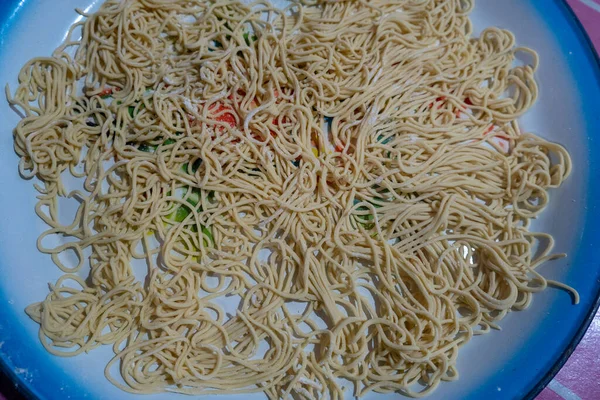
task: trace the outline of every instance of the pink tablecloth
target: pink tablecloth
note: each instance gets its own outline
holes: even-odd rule
[[[600,400],[600,311],[596,316],[589,330],[569,360],[544,391],[535,400]],[[600,0],[567,0],[571,5],[587,30],[596,47],[600,52]],[[7,381],[5,377],[0,377],[0,400],[21,400],[22,398]]]

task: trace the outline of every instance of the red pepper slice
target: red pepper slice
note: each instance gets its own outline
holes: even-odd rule
[[[440,96],[435,99],[435,102],[433,102],[429,104],[429,108],[432,108],[434,104],[435,103],[442,102],[446,100],[446,97],[444,96]],[[439,104],[437,108],[440,109],[443,105],[444,104]]]
[[[237,122],[234,114],[232,109],[220,103],[217,103],[210,106],[209,109],[212,113],[216,114],[220,114],[214,119],[217,121],[229,124],[232,128],[236,126]]]

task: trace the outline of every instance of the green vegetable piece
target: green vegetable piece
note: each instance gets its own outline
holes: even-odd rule
[[[377,197],[372,200],[376,200],[375,201],[370,201],[370,205],[371,204],[376,208],[380,208],[383,206],[379,203],[383,203],[387,201],[386,200],[382,198]]]
[[[193,188],[191,193],[187,198],[187,202],[193,206],[197,206],[201,201],[201,196],[202,192],[201,190],[197,188]]]
[[[138,150],[139,150],[143,152],[153,153],[157,148],[157,146],[155,145],[148,145],[144,143],[143,143],[139,145]]]
[[[377,141],[383,144],[387,144],[392,141],[393,136],[390,136],[386,138],[382,135],[379,135],[377,139]]]
[[[199,159],[195,160],[192,166],[192,170],[194,173],[198,170],[202,163],[202,159]]]
[[[259,38],[255,35],[249,36],[251,35],[247,32],[243,34],[243,37],[247,46],[250,46],[252,43],[257,41],[258,39]]]
[[[364,228],[368,229],[372,229],[375,225],[371,222],[374,220],[374,215],[370,213],[366,215],[354,215],[354,217],[357,223],[361,224]],[[359,206],[356,211],[364,212],[368,212],[371,210],[366,206]],[[357,199],[354,199],[354,203],[355,205],[361,202]],[[376,208],[381,206],[373,204]]]
[[[188,207],[184,205],[183,205],[179,207],[175,213],[174,219],[176,222],[180,222],[184,221],[187,216],[191,213],[191,209]]]
[[[208,246],[214,246],[215,240],[214,242],[214,237],[208,227],[202,226],[202,230],[203,234],[207,236],[209,240]]]
[[[131,118],[134,118],[135,107],[133,106],[129,106],[128,108],[128,112]]]
[[[206,241],[207,242],[207,246],[214,247],[214,242],[215,244],[214,238],[210,229],[210,228],[204,226],[200,226],[201,228],[202,233],[208,238]],[[197,233],[198,231],[198,226],[194,224],[191,228],[191,232]]]
[[[191,172],[190,173],[189,167],[189,163],[185,163],[184,166],[185,167],[184,172],[191,174],[196,173],[202,163],[202,159],[197,158],[192,164]]]
[[[203,193],[201,189],[192,187],[191,192],[186,198],[186,202],[191,206],[184,205],[180,205],[173,214],[171,214],[169,218],[173,221],[179,223],[183,222],[192,212],[192,208],[197,208],[199,212],[202,209],[201,204],[201,196]],[[193,224],[189,228],[192,232],[197,233],[199,228],[206,238],[206,246],[214,246],[214,237],[210,228],[205,226]],[[214,201],[214,191],[210,191],[208,194],[208,201]],[[189,189],[184,189],[184,196],[186,196]],[[170,190],[167,195],[171,194]]]
[[[369,213],[369,214],[357,216],[358,219],[369,221],[372,221],[374,218],[373,214]],[[367,207],[365,206],[361,206],[356,210],[359,211],[364,212],[368,212],[371,210]]]
[[[166,145],[170,145],[175,143],[175,140],[170,138],[168,139],[162,144]]]

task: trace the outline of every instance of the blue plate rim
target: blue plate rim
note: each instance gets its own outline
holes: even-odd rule
[[[600,308],[600,286],[598,286],[594,301],[591,306],[586,317],[571,340],[549,370],[537,384],[524,396],[524,400],[533,400],[542,392],[563,367],[575,350],[585,335]],[[596,72],[600,77],[600,54],[587,31],[580,20],[577,16],[572,6],[565,0],[557,0],[557,2],[564,11],[566,19],[582,42],[584,48],[589,52],[596,64]]]
[[[526,400],[533,400],[542,391],[561,369],[575,350],[587,331],[600,307],[600,286],[598,286],[594,301],[590,306],[586,315],[579,326],[576,332],[550,368],[544,375],[527,393],[522,399]],[[579,39],[581,46],[593,60],[591,66],[600,80],[600,55],[593,43],[588,33],[575,13],[571,5],[565,0],[554,0],[554,3],[558,4],[562,11],[561,15]],[[30,382],[26,381],[25,377],[16,373],[9,360],[0,354],[0,372],[11,381],[21,395],[28,399],[35,400],[50,400],[40,394]],[[4,0],[0,10],[0,44],[4,43],[4,35],[7,27],[16,16],[19,9],[25,4],[27,0]]]

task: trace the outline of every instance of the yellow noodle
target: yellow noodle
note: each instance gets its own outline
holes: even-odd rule
[[[40,326],[40,338],[50,353],[69,357],[111,343],[116,355],[105,369],[109,381],[132,393],[175,392],[197,394],[264,392],[271,399],[342,399],[345,391],[337,379],[349,380],[357,397],[370,391],[399,393],[416,397],[427,395],[443,381],[456,381],[459,349],[475,335],[489,332],[510,311],[528,308],[534,294],[552,285],[577,293],[564,284],[547,280],[534,268],[554,258],[552,236],[529,231],[530,222],[548,205],[550,188],[558,188],[571,172],[569,153],[561,146],[520,130],[516,120],[532,106],[538,95],[534,74],[539,62],[535,51],[515,47],[515,37],[508,31],[489,27],[478,38],[470,36],[472,0],[424,0],[300,1],[279,10],[264,0],[249,4],[232,1],[184,0],[110,0],[73,27],[67,41],[50,57],[32,59],[22,68],[14,95],[7,87],[8,100],[24,113],[13,134],[21,175],[40,179],[37,213],[50,227],[39,239],[38,249],[49,254],[65,275],[52,285],[46,299],[27,308],[27,312]],[[67,196],[81,203],[72,224],[59,223],[59,200]],[[149,272],[142,283],[133,275],[132,260],[145,260]],[[70,191],[62,181],[67,174],[84,179],[84,191]],[[44,237],[69,236],[69,242],[52,249],[44,245]],[[528,53],[533,65],[516,65],[517,53]],[[240,301],[235,311],[226,312],[219,301]],[[58,255],[72,252],[79,261],[71,266]],[[72,39],[81,28],[82,39]]]

